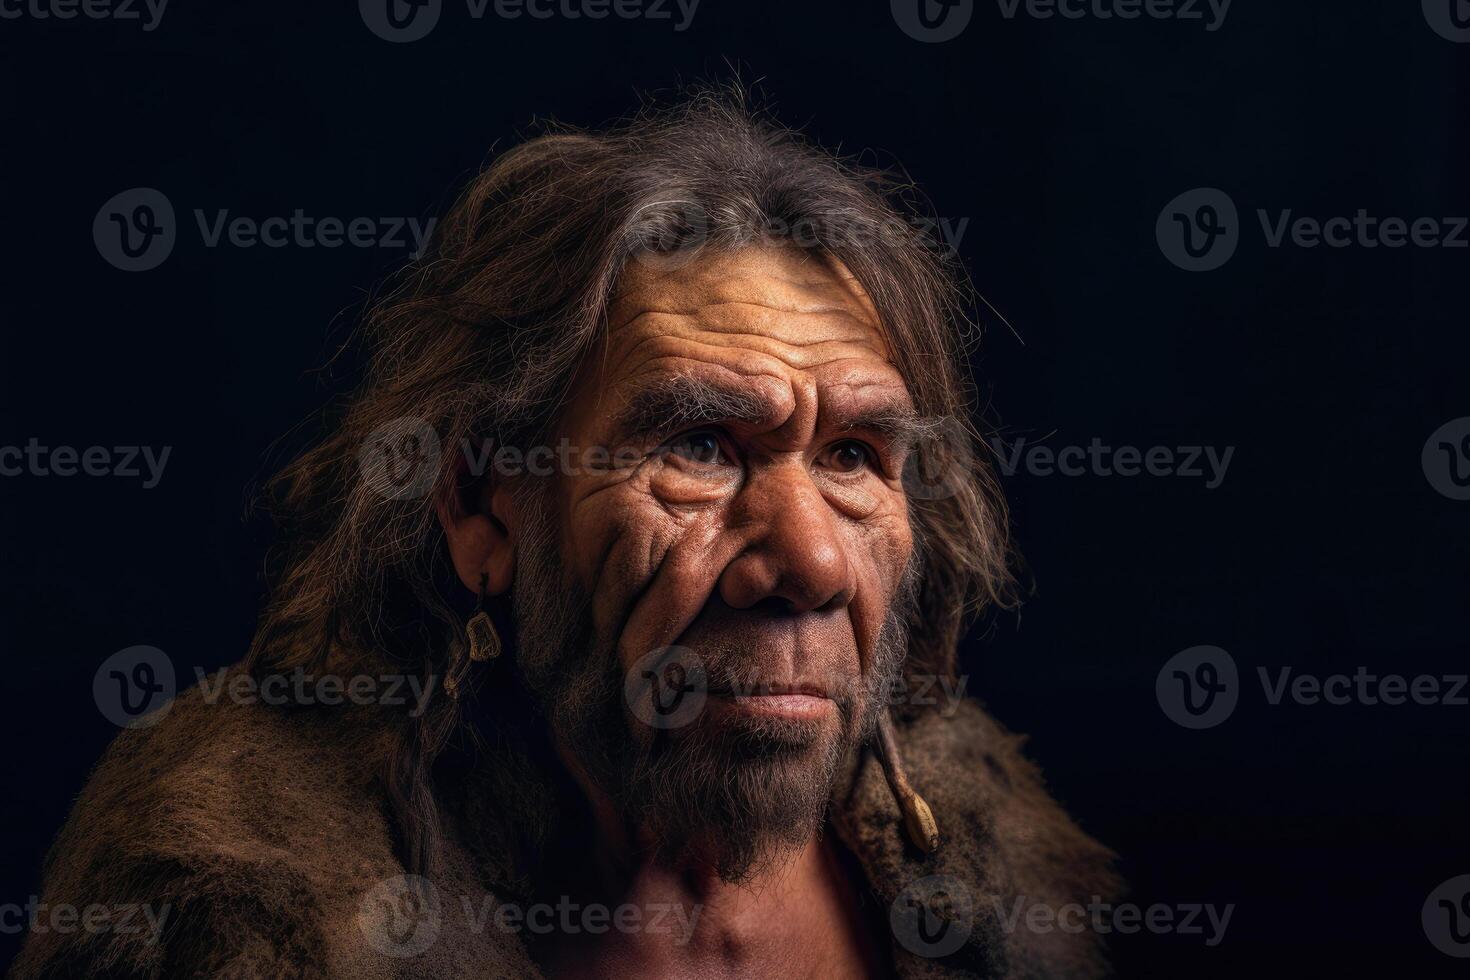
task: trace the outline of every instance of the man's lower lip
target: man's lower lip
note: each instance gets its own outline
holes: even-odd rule
[[[712,700],[738,711],[794,718],[818,717],[834,706],[834,702],[826,697],[808,694],[771,694],[767,695],[731,695],[715,696]]]

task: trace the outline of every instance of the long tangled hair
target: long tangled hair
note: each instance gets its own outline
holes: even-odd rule
[[[910,504],[921,568],[904,674],[953,676],[958,639],[968,617],[984,606],[1008,604],[1011,594],[1005,508],[972,418],[973,391],[965,351],[977,333],[969,316],[973,295],[957,264],[926,229],[933,225],[908,182],[838,159],[752,107],[739,88],[698,90],[600,132],[555,129],[515,146],[473,179],[441,221],[428,248],[388,285],[360,324],[366,374],[325,439],[269,481],[264,502],[280,528],[269,566],[269,595],[246,663],[253,671],[320,670],[340,656],[375,669],[440,677],[465,653],[464,591],[451,574],[434,502],[457,488],[462,445],[532,446],[546,441],[577,366],[602,338],[609,302],[624,264],[637,257],[676,262],[702,248],[731,249],[772,240],[840,260],[866,290],[880,317],[918,412],[945,434],[915,448],[918,487]],[[429,768],[465,719],[459,702],[437,696],[420,716],[402,718],[400,745],[385,775],[410,868],[422,870],[433,864],[439,824]],[[386,494],[363,474],[362,451],[372,435],[406,423],[431,426],[443,450],[423,494]]]

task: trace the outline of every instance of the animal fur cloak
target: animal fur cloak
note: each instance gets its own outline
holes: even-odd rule
[[[135,915],[131,929],[33,931],[12,971],[16,980],[107,978],[526,978],[540,975],[519,933],[467,912],[530,899],[536,887],[512,858],[518,837],[509,812],[538,798],[533,793],[506,807],[511,762],[501,761],[438,788],[442,815],[441,855],[428,885],[436,902],[409,925],[383,918],[384,889],[405,881],[382,777],[393,734],[380,709],[357,707],[305,710],[205,700],[197,688],[181,696],[158,725],[120,733],[95,770],[46,860],[44,903],[148,907],[154,920]],[[934,713],[898,723],[897,736],[911,781],[932,807],[944,839],[939,851],[926,857],[906,842],[898,809],[876,759],[866,751],[850,767],[830,810],[829,828],[862,866],[870,919],[892,927],[878,938],[898,977],[1089,978],[1107,973],[1097,935],[1027,927],[1026,910],[1112,896],[1111,853],[1082,833],[1044,790],[1037,770],[1019,754],[1020,738],[1006,732],[971,701],[947,717]]]

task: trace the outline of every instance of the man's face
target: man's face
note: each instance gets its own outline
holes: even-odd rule
[[[901,477],[913,422],[913,405],[867,298],[840,266],[797,249],[751,249],[701,258],[672,272],[629,265],[610,313],[606,346],[592,353],[571,394],[559,435],[575,447],[608,447],[617,462],[563,474],[546,505],[558,529],[559,577],[579,598],[582,638],[530,629],[550,642],[575,644],[583,663],[562,662],[560,685],[605,702],[616,691],[618,732],[559,731],[571,753],[610,783],[679,782],[681,787],[650,788],[661,808],[721,824],[720,813],[755,815],[749,834],[796,838],[813,830],[843,754],[866,733],[903,652],[902,623],[913,542]],[[626,674],[647,665],[649,653],[672,646],[686,676],[707,682],[708,696],[698,716],[676,729],[650,726],[636,696],[623,698]],[[693,786],[710,769],[724,773],[723,786]],[[517,572],[517,593],[537,581]],[[656,678],[648,695],[667,698]],[[695,825],[669,832],[699,836]]]

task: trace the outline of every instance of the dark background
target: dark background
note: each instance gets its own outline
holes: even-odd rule
[[[1223,944],[1206,949],[1200,937],[1135,935],[1115,944],[1124,976],[1450,975],[1464,966],[1432,948],[1419,913],[1434,886],[1470,870],[1465,743],[1470,707],[1267,705],[1255,667],[1315,673],[1464,673],[1469,505],[1435,492],[1419,463],[1429,433],[1470,411],[1464,302],[1470,249],[1268,248],[1254,212],[1418,218],[1469,214],[1466,98],[1470,47],[1438,37],[1415,2],[1319,3],[1237,0],[1217,32],[1200,21],[1005,18],[986,1],[957,40],[927,45],[904,34],[885,3],[702,2],[688,31],[654,20],[474,20],[453,0],[427,39],[391,45],[370,34],[352,3],[217,5],[173,0],[156,31],[116,21],[0,20],[4,285],[0,299],[0,444],[173,446],[160,486],[114,477],[0,477],[0,614],[5,672],[0,902],[21,902],[38,888],[40,859],[114,728],[93,704],[91,678],[104,657],[138,643],[163,648],[185,676],[241,657],[259,604],[265,529],[244,517],[250,487],[311,437],[313,414],[352,372],[318,373],[368,290],[404,258],[404,248],[204,248],[192,215],[434,216],[481,163],[544,117],[592,125],[632,109],[637,91],[739,72],[765,92],[780,118],[872,163],[902,162],[950,220],[970,219],[958,249],[979,287],[1025,342],[990,315],[977,363],[1006,434],[1052,445],[1236,446],[1223,486],[1185,478],[1016,475],[1005,480],[1020,547],[1036,577],[1036,596],[965,647],[969,689],[1030,743],[1054,790],[1087,829],[1121,853],[1135,902],[1237,904]],[[1225,647],[1242,669],[1241,705],[1224,725],[1190,732],[1164,717],[1153,686],[1164,660],[1199,643]],[[106,199],[138,185],[162,189],[180,217],[179,244],[157,270],[125,274],[100,258],[90,225]],[[1167,261],[1155,240],[1155,218],[1174,195],[1202,185],[1224,189],[1240,208],[1241,245],[1222,269],[1190,274]],[[0,935],[5,960],[19,937]]]

